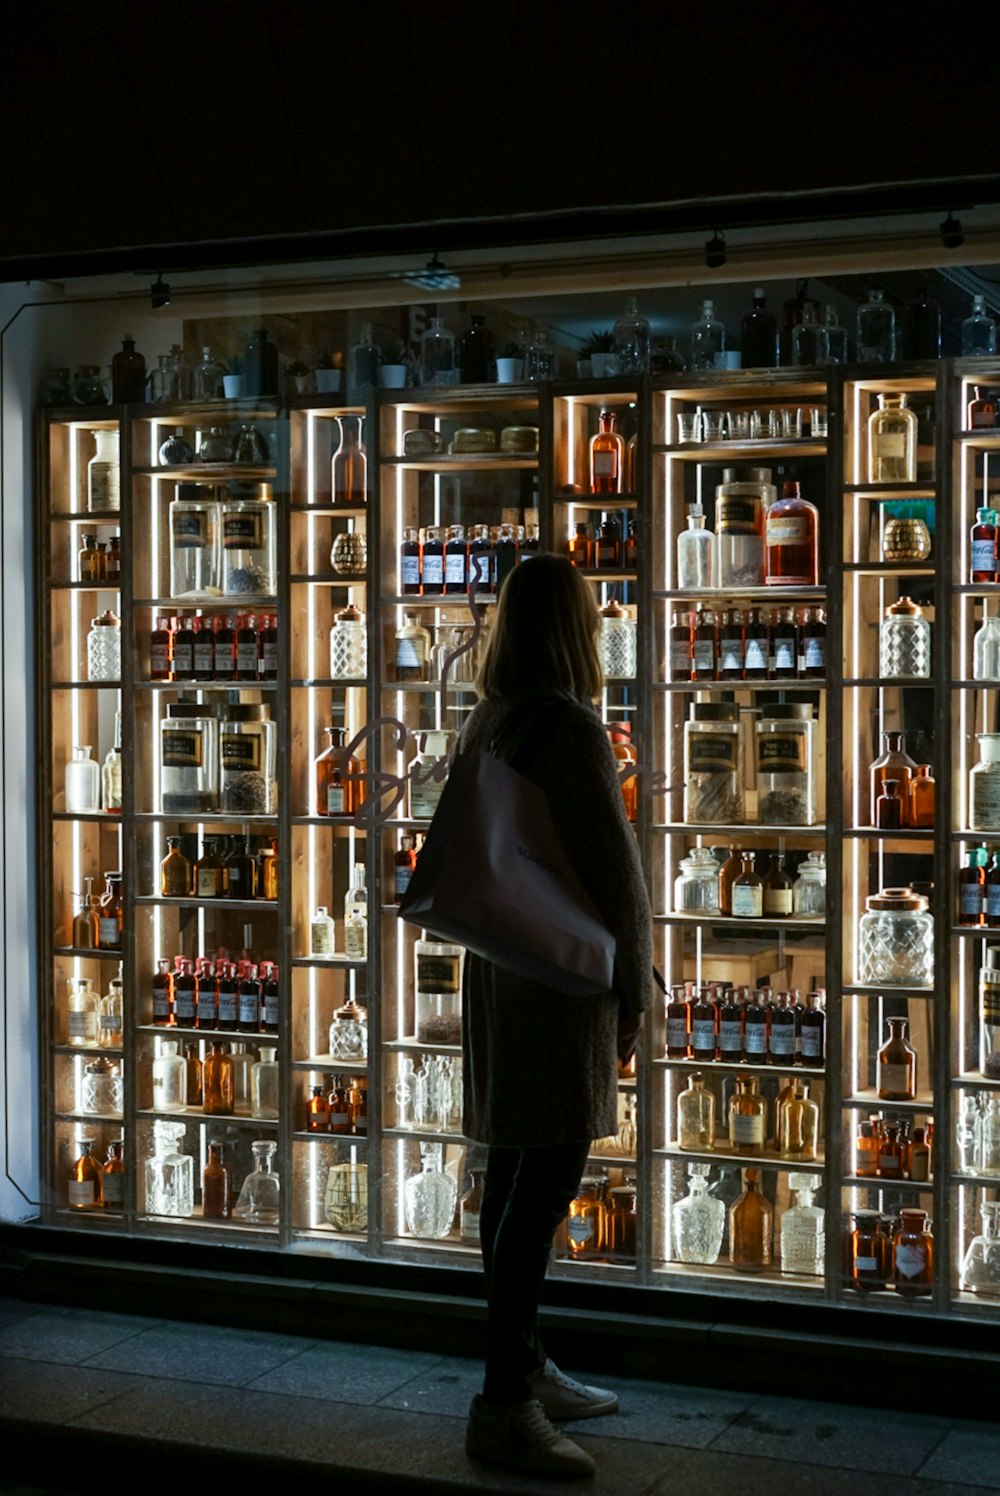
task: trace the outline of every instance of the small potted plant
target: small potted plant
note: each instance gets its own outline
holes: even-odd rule
[[[409,371],[409,357],[406,345],[398,340],[390,344],[380,346],[380,362],[378,372],[378,383],[381,388],[401,388],[407,386]]]
[[[317,359],[314,372],[315,386],[317,393],[327,394],[338,393],[341,387],[343,354],[339,353],[322,353]]]
[[[241,397],[243,392],[243,358],[239,356],[234,356],[229,359],[226,372],[223,376],[223,382],[224,398],[229,399],[236,399]]]
[[[514,342],[507,342],[498,351],[496,359],[497,375],[497,382],[507,384],[520,382],[523,375],[523,350],[521,344]]]
[[[618,374],[618,362],[615,350],[614,331],[609,330],[602,332],[592,331],[589,340],[592,377],[601,378],[612,376]]]
[[[287,394],[291,396],[310,393],[311,372],[308,366],[302,361],[297,359],[290,362],[286,367],[285,373]]]

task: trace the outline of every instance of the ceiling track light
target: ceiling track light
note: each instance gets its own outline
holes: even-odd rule
[[[458,289],[461,284],[460,276],[447,268],[435,252],[423,270],[403,275],[403,279],[406,284],[430,291],[438,291]]]
[[[715,230],[711,239],[707,240],[705,244],[705,263],[707,268],[718,268],[726,264],[727,258],[727,248],[724,236]]]
[[[947,249],[957,249],[964,243],[964,230],[961,222],[950,209],[946,218],[939,224],[939,230],[943,247]]]
[[[165,282],[161,273],[151,287],[150,292],[152,309],[156,310],[169,305],[171,301],[171,292],[169,284]]]

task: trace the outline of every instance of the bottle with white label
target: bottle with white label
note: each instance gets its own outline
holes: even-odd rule
[[[763,917],[763,881],[754,869],[755,854],[751,852],[741,852],[742,865],[741,872],[734,881],[732,887],[732,913],[733,917],[759,918]]]
[[[94,1139],[80,1139],[79,1146],[80,1152],[71,1169],[68,1184],[68,1204],[72,1210],[88,1210],[103,1207],[102,1172],[100,1166],[93,1157]]]
[[[326,906],[318,906],[310,924],[310,952],[311,956],[329,957],[335,954],[335,926],[334,921],[329,914]]]
[[[447,777],[447,760],[450,742],[450,733],[443,731],[429,731],[418,735],[418,753],[409,766],[407,778],[408,790],[408,814],[411,819],[431,819],[436,811]]]
[[[67,1041],[70,1045],[84,1047],[97,1045],[99,1037],[99,1015],[100,1001],[93,989],[91,979],[83,977],[69,977],[68,982],[67,1009]]]
[[[907,394],[879,394],[879,408],[869,417],[868,434],[869,481],[873,483],[892,482],[915,482],[917,474],[917,420],[914,412],[907,408]]]
[[[695,504],[689,512],[686,531],[679,533],[677,541],[677,575],[679,588],[709,588],[715,586],[715,537],[713,532],[706,529],[704,511],[699,504]]]
[[[898,1101],[915,1099],[917,1086],[916,1052],[907,1041],[908,1020],[902,1018],[888,1018],[889,1038],[878,1052],[877,1061],[877,1090],[880,1099]]]
[[[1000,829],[1000,733],[981,733],[976,735],[979,746],[980,758],[970,771],[969,784],[970,828],[977,831]]]
[[[185,1059],[178,1054],[178,1042],[171,1040],[160,1040],[158,1052],[152,1063],[152,1077],[153,1109],[158,1112],[181,1112],[187,1108],[187,1064]]]
[[[400,682],[425,682],[429,680],[432,643],[430,631],[418,623],[416,613],[404,613],[403,623],[396,629],[395,644],[395,681]]]
[[[367,960],[368,919],[368,902],[364,863],[355,863],[351,885],[345,897],[345,953],[350,960]]]
[[[767,1100],[758,1091],[758,1080],[756,1076],[737,1076],[736,1081],[736,1090],[730,1101],[728,1125],[731,1151],[742,1156],[755,1156],[763,1153],[766,1134]]]

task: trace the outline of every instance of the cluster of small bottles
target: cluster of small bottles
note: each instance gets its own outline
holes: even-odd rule
[[[347,729],[333,724],[323,730],[328,740],[328,745],[314,761],[315,795],[313,814],[324,817],[349,816],[355,814],[364,803],[366,790],[363,765],[359,759],[346,750]]]
[[[73,948],[83,950],[97,949],[120,950],[122,946],[122,931],[124,911],[123,876],[119,870],[105,873],[105,891],[100,897],[92,893],[94,879],[90,877],[84,879],[84,892],[81,896],[81,904],[73,919],[71,943]]]
[[[392,676],[395,681],[415,683],[443,679],[446,666],[450,684],[474,684],[490,633],[490,623],[485,621],[478,641],[473,642],[474,629],[467,624],[456,624],[450,621],[435,625],[424,624],[416,611],[404,611],[402,621],[396,629]]]
[[[150,638],[150,679],[156,681],[235,681],[247,684],[278,680],[278,618],[271,614],[226,614],[206,615],[199,609],[192,613],[157,617]]]
[[[710,1164],[694,1163],[688,1165],[689,1194],[674,1204],[671,1213],[675,1258],[681,1262],[708,1265],[716,1263],[722,1248],[726,1222],[726,1202],[709,1193]],[[779,1227],[781,1272],[819,1277],[823,1271],[825,1243],[824,1211],[812,1202],[821,1182],[812,1174],[790,1173],[787,1180],[795,1202],[780,1216]],[[774,1209],[763,1193],[760,1171],[750,1166],[743,1171],[743,1189],[729,1211],[729,1264],[735,1270],[748,1273],[763,1272],[772,1266],[774,1245]]]
[[[407,1130],[460,1133],[462,1124],[462,1063],[460,1057],[438,1054],[421,1054],[418,1069],[409,1055],[399,1055],[395,1089],[396,1111],[396,1127]]]
[[[718,981],[699,987],[687,982],[671,985],[666,1007],[666,1052],[667,1058],[763,1065],[823,1067],[825,1056],[825,993],[821,988],[807,993],[804,1003],[798,988],[775,992],[768,987],[730,986]]]
[[[279,864],[276,839],[272,838],[267,846],[252,850],[250,837],[232,835],[210,837],[202,836],[202,853],[193,863],[181,850],[184,840],[197,840],[192,836],[167,836],[168,853],[160,865],[160,893],[162,897],[278,900]]]
[[[638,563],[638,546],[635,519],[629,520],[624,534],[621,519],[616,511],[602,511],[600,520],[595,528],[590,521],[574,521],[574,532],[566,539],[566,554],[573,565],[582,569],[597,570],[634,571]]]
[[[81,545],[77,553],[76,580],[85,583],[107,582],[111,587],[118,587],[121,579],[121,564],[120,533],[116,532],[107,542],[102,542],[95,533],[84,533],[81,537]]]
[[[504,509],[502,522],[497,527],[481,523],[466,526],[460,524],[427,526],[421,529],[404,528],[399,561],[400,591],[403,596],[455,596],[467,594],[474,583],[476,591],[495,595],[516,565],[536,555],[539,549],[538,509],[527,508],[523,525],[519,522],[517,510]]]
[[[93,1156],[97,1141],[92,1138],[81,1138],[77,1144],[78,1152],[69,1172],[67,1198],[69,1209],[77,1211],[102,1210],[121,1211],[124,1207],[124,1138],[108,1143],[106,1157],[103,1163]]]
[[[824,609],[784,607],[716,610],[699,605],[695,610],[674,610],[669,635],[669,678],[673,681],[747,681],[821,679],[826,675],[826,615]]]
[[[931,764],[918,764],[904,751],[905,732],[882,732],[882,752],[872,763],[869,770],[869,788],[870,824],[883,829],[927,829],[933,827],[935,816],[935,783]]]
[[[774,487],[762,479],[738,483],[734,479],[717,489],[716,508],[718,534],[705,528],[705,514],[700,503],[690,507],[687,529],[677,539],[677,584],[682,589],[761,585],[792,587],[819,586],[819,514],[815,506],[801,496],[799,482],[790,479],[783,484],[782,497],[765,504],[768,489],[773,496]],[[733,491],[753,489],[753,496]]]
[[[355,862],[353,869],[352,880],[344,900],[344,955],[348,960],[363,961],[368,957],[368,903],[364,864]],[[335,921],[329,914],[326,906],[318,906],[310,924],[309,954],[313,957],[331,958],[336,954],[335,939]]]
[[[202,1177],[202,1218],[227,1220],[232,1216],[249,1226],[274,1226],[279,1220],[280,1180],[272,1169],[278,1145],[274,1141],[256,1140],[250,1144],[255,1167],[245,1179],[236,1203],[232,1205],[231,1174],[225,1162],[223,1142],[212,1139],[208,1145],[208,1161]],[[154,1153],[144,1162],[145,1210],[151,1215],[189,1219],[195,1212],[194,1159],[180,1149],[187,1130],[183,1122],[159,1118],[154,1124]]]
[[[306,1130],[311,1133],[331,1133],[343,1135],[367,1135],[367,1078],[362,1075],[336,1075],[330,1076],[328,1085],[313,1085],[307,1105]]]
[[[851,1287],[863,1293],[891,1288],[904,1297],[926,1296],[932,1292],[934,1246],[932,1233],[926,1212],[918,1208],[904,1208],[895,1216],[872,1210],[852,1210],[843,1237],[845,1279]]]
[[[809,1083],[798,1077],[789,1077],[777,1094],[773,1110],[773,1128],[769,1129],[769,1105],[767,1097],[760,1093],[758,1076],[741,1074],[736,1077],[727,1105],[726,1140],[723,1150],[743,1156],[759,1156],[770,1150],[787,1159],[814,1161],[817,1156],[820,1120],[819,1106],[809,1098]],[[699,1071],[689,1078],[688,1089],[679,1093],[677,1100],[677,1140],[680,1149],[690,1151],[713,1151],[716,1146],[716,1097]]]
[[[158,1039],[151,1069],[153,1107],[156,1112],[176,1113],[199,1108],[205,1115],[234,1115],[249,1108],[250,1116],[260,1120],[277,1120],[279,1116],[280,1086],[276,1047],[261,1046],[258,1057],[242,1043],[233,1045],[214,1039],[200,1045],[187,1043],[183,1057],[178,1052],[179,1046],[176,1040]]]
[[[956,1157],[958,1172],[967,1175],[1000,1176],[1000,1095],[994,1092],[966,1093],[964,1095],[962,1110],[956,1124]]]
[[[121,731],[121,713],[119,709],[115,715],[114,741],[102,765],[90,757],[91,745],[74,745],[71,758],[65,765],[65,807],[68,812],[83,814],[103,813],[121,815],[123,798]]]
[[[903,1116],[887,1117],[874,1113],[858,1124],[854,1145],[854,1174],[860,1178],[892,1179],[925,1182],[933,1178],[933,1122],[911,1127],[911,1119]]]
[[[151,983],[152,1023],[157,1026],[248,1033],[278,1033],[281,1006],[279,969],[276,963],[266,960],[259,965],[248,959],[230,960],[224,951],[214,957],[188,958],[182,955],[160,958]]]
[[[557,1233],[555,1250],[557,1256],[575,1261],[629,1262],[635,1259],[637,1247],[637,1190],[635,1178],[627,1177],[620,1185],[612,1186],[607,1176],[602,1174],[583,1177],[576,1198],[571,1201],[568,1214]]]
[[[92,979],[80,976],[72,976],[67,979],[66,1022],[66,1038],[69,1045],[82,1048],[95,1047],[120,1050],[122,1042],[123,1014],[123,983],[119,967],[119,974],[109,980],[107,993],[102,996],[94,991]],[[94,1106],[95,1111],[103,1109]]]
[[[775,852],[768,854],[743,852],[734,847],[713,849],[696,847],[680,860],[680,872],[674,883],[674,907],[677,912],[717,913],[740,917],[796,917],[815,918],[825,914],[826,882],[825,854],[816,852],[808,853],[800,864],[795,878],[785,870],[785,853]],[[757,855],[769,855],[770,866],[762,879],[753,869]]]

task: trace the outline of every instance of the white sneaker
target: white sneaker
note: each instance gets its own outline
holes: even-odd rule
[[[476,1396],[471,1405],[466,1437],[466,1451],[470,1458],[508,1470],[554,1478],[575,1478],[593,1476],[596,1468],[589,1454],[552,1426],[537,1399],[508,1406],[489,1403],[481,1396]]]
[[[599,1416],[616,1412],[619,1406],[617,1395],[611,1391],[582,1384],[559,1370],[549,1358],[542,1368],[528,1378],[533,1397],[540,1403],[547,1417],[555,1421],[565,1421]]]

